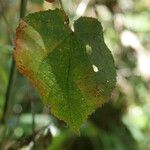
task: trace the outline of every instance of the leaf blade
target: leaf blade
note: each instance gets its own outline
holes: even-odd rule
[[[96,40],[101,42],[105,50],[109,55],[110,60],[111,58],[112,65],[110,65],[104,61],[100,61],[101,55],[99,55],[99,48],[101,49],[100,45],[97,46],[93,44],[94,41],[89,36],[81,34],[82,33],[77,30],[84,27],[80,27],[86,23],[89,25],[94,21],[89,20],[89,18],[85,18],[88,22],[78,20],[75,24],[75,32],[71,31],[70,27],[66,22],[68,18],[62,10],[57,9],[55,10],[50,10],[42,12],[34,13],[27,16],[20,24],[17,30],[16,43],[16,50],[14,54],[17,66],[20,72],[26,76],[30,80],[40,93],[45,104],[51,105],[51,111],[54,115],[60,119],[65,121],[74,131],[79,132],[79,128],[87,118],[96,108],[101,106],[106,100],[110,94],[113,88],[115,83],[115,75],[113,59],[111,55],[102,38],[97,38]],[[101,78],[105,75],[110,80],[109,76],[105,74],[109,72],[108,71],[101,73],[94,72],[92,67],[93,63],[92,63],[97,55],[100,57],[98,57],[99,63],[106,63],[103,68],[108,67],[113,69],[113,75],[111,79],[114,79],[114,81],[108,91],[106,87],[103,92],[100,87],[104,86],[105,88],[105,84]],[[92,49],[94,49],[96,54],[90,58],[86,51],[87,43],[92,46]],[[102,28],[94,33],[94,34],[98,32],[102,33]],[[101,27],[99,22],[97,27]],[[96,20],[96,24],[94,27],[98,24]],[[87,30],[89,29],[92,31],[88,26]],[[88,34],[93,34],[91,32]],[[108,56],[105,56],[106,59]],[[77,24],[79,21],[79,25]]]

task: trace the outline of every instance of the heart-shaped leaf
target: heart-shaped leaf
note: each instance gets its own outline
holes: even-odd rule
[[[29,15],[22,20],[21,21],[17,29],[16,36],[16,49],[14,53],[17,67],[21,73],[25,75],[30,80],[40,93],[44,103],[51,106],[51,111],[55,116],[64,121],[74,130],[78,132],[81,125],[87,119],[88,115],[95,111],[95,109],[99,107],[106,102],[114,87],[116,82],[116,72],[113,58],[103,39],[103,33],[101,24],[96,19],[87,17],[82,17],[75,21],[73,32],[70,28],[68,18],[62,10],[56,9],[55,10],[51,10],[34,13]]]

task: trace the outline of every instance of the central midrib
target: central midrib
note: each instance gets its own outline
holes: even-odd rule
[[[71,71],[71,49],[69,48],[67,52],[68,52],[68,58],[69,56],[68,60],[68,64],[67,77],[66,82],[67,86],[66,84],[67,90],[67,102],[69,110],[69,114],[71,122],[72,124],[74,122],[72,118],[72,112],[70,111],[71,109],[71,105],[70,100],[71,98],[70,87],[71,89],[70,84],[70,79],[71,73],[70,75]]]

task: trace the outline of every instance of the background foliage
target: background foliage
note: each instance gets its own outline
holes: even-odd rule
[[[90,0],[62,0],[63,4],[66,11],[72,21],[82,15],[96,17],[101,21],[104,29],[105,41],[110,49],[111,49],[115,59],[117,71],[117,86],[113,92],[109,102],[95,112],[81,128],[81,136],[78,137],[72,133],[65,124],[54,117],[47,111],[49,106],[43,106],[38,94],[26,79],[17,72],[15,72],[14,80],[8,105],[7,112],[5,116],[6,120],[5,124],[1,123],[0,128],[0,149],[4,150],[11,149],[31,149],[42,150],[46,149],[51,150],[103,150],[124,150],[128,149],[132,150],[137,149],[142,150],[144,149],[149,150],[150,148],[150,93],[150,68],[149,70],[150,62],[150,27],[150,0],[96,0],[98,1]],[[3,109],[5,101],[5,97],[12,60],[13,42],[15,30],[19,22],[20,10],[20,0],[0,0],[0,85],[0,116],[3,117]],[[27,9],[27,14],[32,12],[59,7],[59,3],[57,1],[53,4],[48,3],[41,0],[28,0]]]

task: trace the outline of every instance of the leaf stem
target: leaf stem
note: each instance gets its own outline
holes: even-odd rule
[[[5,123],[5,119],[8,106],[8,105],[10,98],[11,93],[14,80],[16,70],[15,63],[14,59],[12,57],[12,63],[9,76],[8,83],[5,96],[5,101],[4,105],[3,110],[1,121],[3,123]],[[25,16],[26,10],[27,0],[21,0],[20,7],[20,18],[21,18]]]
[[[20,18],[23,18],[25,16],[26,12],[27,0],[21,0],[20,9]]]

